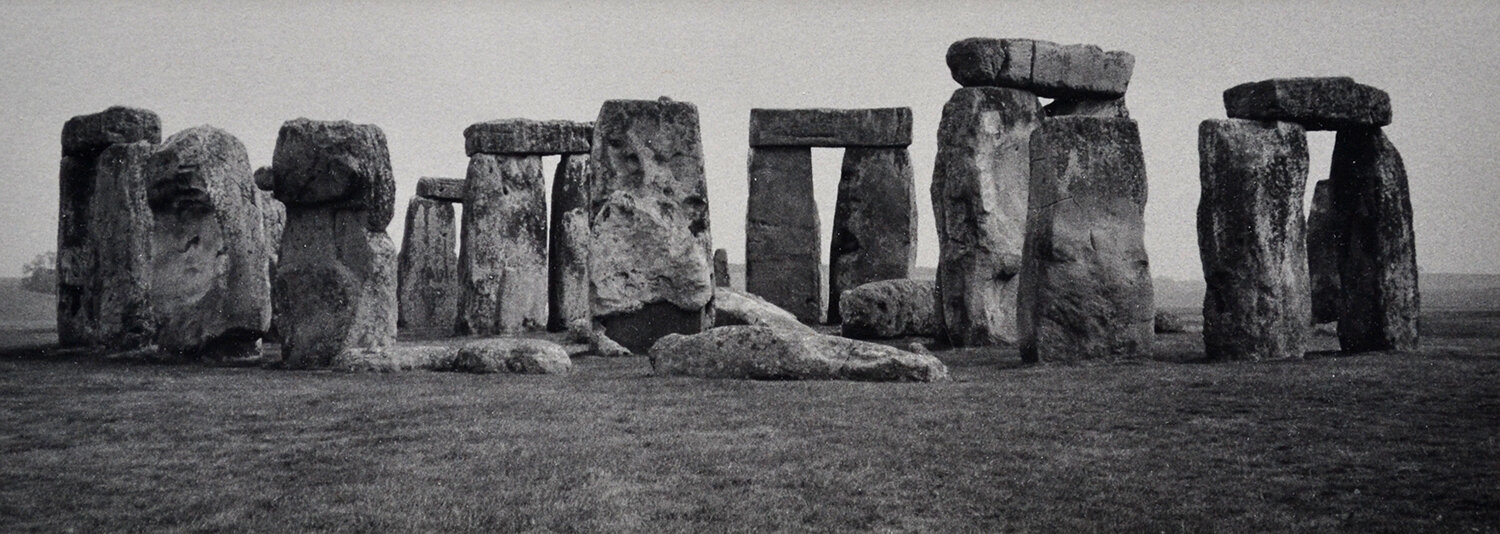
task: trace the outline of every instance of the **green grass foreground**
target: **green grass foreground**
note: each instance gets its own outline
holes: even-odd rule
[[[939,351],[956,380],[937,384],[731,381],[652,377],[646,359],[578,359],[579,373],[563,377],[430,373],[341,373],[137,364],[35,355],[35,351],[12,350],[0,360],[0,531],[584,531],[1233,531],[1497,531],[1500,523],[1500,317],[1449,314],[1429,319],[1422,353],[1315,357],[1301,361],[1214,364],[1153,362],[1069,367],[1020,367],[1014,351]],[[1199,334],[1165,336],[1162,346],[1188,355]]]

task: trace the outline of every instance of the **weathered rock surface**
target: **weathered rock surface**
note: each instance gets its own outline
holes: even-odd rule
[[[1181,317],[1174,313],[1164,310],[1157,310],[1154,319],[1154,332],[1158,334],[1169,333],[1182,333],[1187,331],[1187,327],[1185,322]]]
[[[198,126],[173,135],[155,149],[148,162],[149,205],[155,219],[151,237],[151,305],[157,321],[157,342],[161,350],[181,356],[197,355],[209,359],[236,359],[259,355],[258,341],[270,327],[272,309],[269,266],[265,236],[265,222],[245,145],[229,133],[210,126]]]
[[[696,333],[712,323],[711,244],[708,203],[697,108],[691,104],[664,98],[656,101],[610,100],[602,105],[595,129],[591,191],[591,242],[589,266],[592,287],[591,310],[609,337],[634,351],[644,351],[661,336],[671,333]]]
[[[458,262],[454,207],[451,203],[416,196],[410,199],[406,212],[404,234],[398,258],[398,329],[414,331],[451,333],[455,324],[458,308]]]
[[[977,87],[957,89],[944,108],[938,135],[938,152],[930,191],[939,239],[939,257],[937,279],[939,323],[953,346],[987,346],[1017,343],[1016,306],[1030,176],[1030,135],[1041,121],[1039,101],[1031,93],[1015,89]]]
[[[275,187],[275,177],[270,167],[263,166],[255,169],[253,176],[255,186],[259,191],[273,192]]]
[[[368,217],[366,228],[372,231],[383,231],[393,218],[395,187],[385,135],[378,126],[340,121],[320,121],[298,118],[284,123],[279,132],[272,165],[276,199],[288,205],[315,206],[325,209],[358,210],[365,212]]]
[[[1053,42],[1025,39],[970,38],[954,42],[947,51],[946,60],[954,80],[966,87],[984,86],[1007,87],[1031,91],[1041,97],[1077,100],[1090,99],[1113,99],[1124,95],[1133,72],[1134,57],[1123,51],[1105,51],[1094,45],[1061,45]]]
[[[459,308],[456,331],[460,334],[490,335],[543,330],[547,322],[547,211],[545,185],[540,155],[520,156],[479,154],[470,159],[462,218],[462,237],[459,261]]]
[[[574,366],[566,351],[555,343],[539,339],[499,338],[471,342],[459,347],[452,365],[444,370],[478,373],[546,374],[557,375],[573,373]]]
[[[286,221],[286,206],[274,198],[274,194],[271,190],[257,189],[256,199],[261,209],[263,246],[268,260],[268,280],[274,282],[279,261],[281,238],[283,234]],[[263,339],[270,340],[279,340],[279,334],[276,329],[277,317],[274,298],[271,298],[271,325]],[[265,170],[269,176],[269,168],[261,168]],[[257,170],[256,177],[260,176],[260,170]]]
[[[731,284],[727,254],[727,250],[721,248],[715,249],[713,257],[713,280],[715,287],[729,287]]]
[[[585,154],[589,152],[592,138],[592,124],[561,120],[542,121],[514,118],[490,121],[471,125],[464,131],[466,152],[470,158],[477,154],[517,155]]]
[[[1197,217],[1199,248],[1206,284],[1203,334],[1207,358],[1218,360],[1247,360],[1297,358],[1304,356],[1311,306],[1308,281],[1305,230],[1302,207],[1308,170],[1308,155],[1305,131],[1294,123],[1230,119],[1202,121],[1199,130],[1200,175],[1202,188]]]
[[[932,355],[911,353],[883,345],[837,337],[768,327],[747,325],[718,327],[695,335],[667,335],[651,347],[650,354],[653,369],[657,375],[683,375],[696,377],[771,380],[932,381],[948,379],[948,369]]]
[[[588,155],[584,154],[563,155],[559,162],[553,182],[550,216],[550,229],[548,276],[548,329],[554,331],[575,329],[570,325],[591,323],[588,263],[589,259],[589,184],[591,169]]]
[[[873,281],[907,278],[915,261],[917,218],[912,168],[907,150],[883,148],[850,148],[845,150],[835,209],[835,217],[831,243],[827,321],[831,324],[841,322],[839,299],[843,291]]]
[[[1331,180],[1322,180],[1315,184],[1311,208],[1307,220],[1306,246],[1308,259],[1308,271],[1310,282],[1312,321],[1317,324],[1330,323],[1338,320],[1340,307],[1341,289],[1339,274],[1339,247],[1343,218],[1334,211],[1334,187]]]
[[[794,314],[802,322],[815,323],[822,320],[824,293],[820,253],[821,227],[813,187],[811,147],[751,147],[749,159],[749,191],[747,200],[745,289]]]
[[[62,133],[62,155],[90,160],[96,157],[105,149],[114,144],[131,144],[142,140],[154,145],[161,142],[160,118],[157,114],[149,110],[119,106],[113,106],[101,112],[73,117],[65,123]]]
[[[92,188],[93,194],[87,215],[89,239],[97,262],[93,274],[94,279],[86,286],[97,300],[97,338],[93,341],[112,351],[124,351],[147,347],[155,342],[157,327],[151,304],[152,268],[151,264],[152,216],[148,203],[148,180],[145,169],[153,148],[146,140],[133,143],[110,145],[98,155]]]
[[[1031,136],[1032,170],[1018,312],[1022,359],[1028,362],[1134,358],[1150,354],[1153,335],[1153,299],[1149,263],[1143,241],[1143,214],[1147,193],[1145,173],[1138,129],[1134,120],[1085,117],[1062,117],[1045,120]]]
[[[1280,78],[1242,84],[1226,90],[1223,95],[1227,115],[1231,118],[1286,121],[1300,124],[1308,130],[1336,130],[1351,128],[1384,126],[1391,123],[1391,111],[1389,95],[1383,90],[1356,82],[1349,77],[1310,77],[1306,78]]]
[[[1073,100],[1057,99],[1043,107],[1043,114],[1048,117],[1073,116],[1088,116],[1108,118],[1130,118],[1129,112],[1125,102],[1125,97],[1103,100]]]
[[[1342,217],[1339,255],[1341,294],[1338,333],[1341,349],[1351,352],[1382,350],[1414,350],[1418,347],[1420,299],[1411,207],[1406,172],[1400,155],[1381,130],[1374,128],[1356,128],[1338,131],[1331,170],[1334,193],[1334,211]]]
[[[911,108],[846,109],[813,108],[809,109],[751,109],[749,143],[751,147],[792,146],[797,147],[906,147],[912,143],[912,117]]]
[[[448,178],[424,177],[419,179],[416,190],[417,196],[438,201],[451,202],[462,202],[465,186],[465,179]]]
[[[717,286],[715,292],[715,313],[714,326],[743,325],[758,325],[799,331],[814,332],[812,328],[804,324],[793,314],[754,294],[733,289],[727,286]]]
[[[930,280],[899,279],[867,283],[844,292],[841,299],[841,311],[843,315],[841,334],[846,337],[859,339],[900,337],[905,336],[937,336],[941,326],[937,308],[938,297],[935,283]]]

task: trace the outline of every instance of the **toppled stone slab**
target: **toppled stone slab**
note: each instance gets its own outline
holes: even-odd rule
[[[462,335],[489,335],[540,331],[546,328],[548,311],[547,212],[545,184],[540,156],[478,154],[470,159],[463,210],[458,275],[460,289],[456,332]]]
[[[651,347],[650,356],[654,372],[659,375],[682,375],[695,377],[767,380],[831,380],[931,382],[948,379],[948,371],[945,365],[931,354],[917,354],[883,345],[844,338],[768,327],[747,325],[718,327],[695,335],[672,334],[664,337]]]
[[[385,135],[378,126],[340,121],[320,121],[298,118],[284,123],[279,132],[272,165],[276,199],[288,205],[315,206],[328,209],[358,210],[367,213],[367,229],[383,231],[393,218],[395,187]]]
[[[589,180],[591,165],[587,154],[563,155],[554,175],[550,214],[550,236],[548,244],[548,312],[547,326],[550,331],[577,330],[575,325],[591,324],[592,316],[589,300]]]
[[[917,221],[916,198],[909,153],[903,148],[850,148],[845,150],[835,209],[835,216],[831,242],[827,320],[831,325],[841,321],[839,299],[843,291],[873,281],[907,278],[915,262]]]
[[[1307,77],[1303,78],[1280,78],[1242,84],[1224,91],[1223,97],[1227,115],[1231,118],[1286,121],[1298,123],[1308,130],[1337,130],[1351,128],[1384,126],[1391,123],[1390,96],[1383,90],[1356,82],[1349,77]]]
[[[488,338],[457,345],[399,345],[378,349],[356,350],[341,353],[331,364],[332,368],[350,371],[384,371],[427,370],[484,374],[497,373],[566,375],[573,373],[574,367],[565,349],[556,343],[539,339],[511,338]]]
[[[1417,263],[1407,176],[1401,156],[1379,128],[1354,128],[1339,131],[1336,137],[1330,177],[1334,185],[1334,210],[1341,218],[1339,273],[1342,294],[1337,328],[1341,349],[1348,352],[1387,350],[1411,351],[1418,348],[1420,305]]]
[[[954,80],[966,87],[984,86],[1007,87],[1030,91],[1042,97],[1076,100],[1117,98],[1124,95],[1133,72],[1134,56],[1123,51],[1105,51],[1094,45],[1062,45],[1047,41],[1019,39],[969,38],[953,43],[948,50],[946,60]]]
[[[811,147],[751,147],[749,159],[749,185],[746,220],[746,290],[792,313],[802,322],[815,323],[822,321],[825,288],[822,277],[821,228],[813,187]]]
[[[405,218],[404,235],[398,258],[398,329],[413,331],[451,333],[454,327],[458,309],[458,260],[456,251],[457,243],[454,208],[451,203],[413,196],[409,201]]]
[[[715,288],[715,319],[714,326],[745,325],[755,325],[809,332],[815,332],[812,328],[804,324],[793,314],[754,294],[733,289],[726,286],[720,286]]]
[[[912,114],[910,108],[845,109],[814,108],[810,109],[751,109],[749,143],[751,147],[794,146],[799,147],[906,147],[912,143]]]
[[[428,199],[452,203],[463,201],[465,179],[449,178],[423,177],[418,180],[416,191],[417,196]]]
[[[715,287],[728,287],[732,284],[730,280],[727,251],[721,248],[715,249],[713,257],[713,269],[714,267],[713,279]]]
[[[144,140],[153,145],[161,142],[160,118],[157,114],[149,110],[119,106],[113,106],[101,112],[73,117],[65,123],[62,133],[62,152],[64,156],[92,159],[105,149],[114,144],[129,144]]]
[[[1043,107],[1043,113],[1048,117],[1075,116],[1088,116],[1108,118],[1131,118],[1123,96],[1121,98],[1102,100],[1073,100],[1057,99]]]
[[[535,155],[580,154],[590,152],[593,129],[592,123],[561,120],[540,121],[527,119],[514,118],[497,120],[473,124],[464,130],[466,154],[470,157],[479,154],[506,155]]]
[[[843,320],[840,331],[843,336],[857,339],[888,338],[907,336],[936,336],[941,331],[937,309],[937,291],[935,282],[930,280],[900,279],[880,281],[864,284],[844,292],[840,303]]]
[[[1310,283],[1312,319],[1316,325],[1338,321],[1341,296],[1341,285],[1339,275],[1339,257],[1343,217],[1334,210],[1334,186],[1331,180],[1321,180],[1315,184],[1312,202],[1307,221],[1306,247],[1308,260],[1308,272]]]

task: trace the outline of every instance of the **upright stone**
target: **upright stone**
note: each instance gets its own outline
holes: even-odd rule
[[[146,165],[153,146],[144,140],[132,143],[109,145],[97,158],[92,201],[89,206],[87,231],[97,263],[88,289],[97,300],[97,343],[111,350],[128,350],[147,347],[155,342],[156,323],[151,305],[152,214],[148,206]]]
[[[715,287],[731,287],[731,282],[727,254],[726,249],[715,249],[713,257],[713,279]]]
[[[267,258],[267,265],[268,279],[274,283],[279,262],[281,241],[286,222],[286,209],[284,204],[274,198],[274,193],[270,190],[261,189],[257,191],[257,201],[260,207],[262,216],[263,244]],[[263,339],[268,340],[279,340],[279,334],[276,327],[277,317],[274,298],[271,298],[271,325]],[[269,167],[262,167],[266,171],[269,175]],[[258,180],[260,172],[258,168],[257,175]]]
[[[177,132],[156,149],[149,159],[149,204],[153,214],[151,303],[158,322],[158,344],[162,350],[180,356],[194,355],[210,359],[231,359],[259,356],[259,341],[271,324],[271,294],[263,214],[245,146],[236,138],[223,130],[204,125]]]
[[[842,292],[870,282],[908,277],[915,260],[917,219],[913,173],[908,152],[906,148],[849,148],[845,150],[835,209],[835,217],[831,245],[829,275],[828,324],[841,322],[838,301]]]
[[[591,327],[588,263],[589,258],[589,183],[591,168],[588,154],[570,154],[562,156],[553,181],[548,266],[548,329],[555,331],[569,330],[584,333]]]
[[[1041,120],[1038,97],[1023,90],[986,87],[957,89],[944,108],[938,135],[938,150],[931,191],[940,251],[937,274],[938,316],[947,339],[955,346],[984,346],[1016,343],[1018,339],[1015,317],[1030,177],[1030,136]]]
[[[1202,190],[1197,215],[1199,247],[1206,285],[1203,309],[1203,334],[1207,358],[1217,360],[1246,360],[1300,358],[1304,354],[1311,309],[1302,203],[1308,170],[1307,140],[1303,128],[1293,123],[1232,119],[1203,121],[1199,129],[1200,174]]]
[[[453,331],[458,309],[458,264],[454,209],[451,203],[415,196],[410,199],[406,212],[404,235],[398,259],[398,299],[399,303],[398,328],[424,334],[448,334]]]
[[[1154,309],[1149,264],[1144,245],[1143,218],[1147,189],[1139,133],[1134,120],[1090,117],[1061,117],[1044,121],[1031,136],[1032,167],[1018,313],[1022,359],[1028,362],[1134,358],[1150,354],[1153,336]]]
[[[1334,191],[1334,211],[1342,218],[1339,254],[1341,293],[1338,332],[1341,348],[1349,352],[1384,350],[1416,350],[1419,339],[1419,305],[1418,274],[1407,178],[1402,158],[1379,128],[1352,128],[1339,131],[1336,136],[1331,175]]]
[[[820,224],[813,188],[811,147],[751,147],[749,158],[749,189],[747,203],[745,289],[788,311],[805,323],[816,323],[822,320],[824,291],[821,271]]]
[[[459,261],[459,294],[456,333],[463,335],[493,335],[543,330],[547,321],[547,213],[545,183],[540,155],[496,155],[479,153],[471,157],[466,180]]]
[[[1307,233],[1306,244],[1308,260],[1308,271],[1310,282],[1312,319],[1314,323],[1321,324],[1337,321],[1340,307],[1339,248],[1342,218],[1334,210],[1334,187],[1331,180],[1323,180],[1316,183],[1310,211],[1307,220]]]
[[[286,205],[287,217],[273,292],[284,364],[291,367],[326,367],[346,352],[384,347],[394,342],[397,326],[397,251],[385,230],[393,213],[394,182],[385,136],[377,126],[354,124],[347,121],[318,121],[298,119],[284,123],[279,133],[272,164],[276,198]]]
[[[639,354],[668,333],[694,334],[712,325],[711,241],[708,203],[697,108],[692,104],[663,98],[657,101],[609,100],[602,105],[594,132],[592,160],[595,167],[590,188],[592,245],[590,252],[591,299],[593,314],[607,336]]]

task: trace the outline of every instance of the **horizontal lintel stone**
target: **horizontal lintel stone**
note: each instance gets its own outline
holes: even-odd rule
[[[548,155],[589,153],[593,132],[593,123],[558,120],[539,121],[527,119],[514,118],[497,120],[473,124],[464,130],[466,154],[471,157],[477,154],[509,155],[528,154]]]
[[[1134,56],[1124,51],[1106,51],[1097,46],[1082,44],[1063,45],[1047,41],[1020,39],[970,38],[954,42],[947,51],[946,60],[953,78],[965,87],[986,86],[1007,87],[1031,91],[1041,97],[1077,100],[1103,100],[1117,98],[1125,94],[1133,72]]]
[[[749,146],[868,147],[905,147],[912,143],[912,113],[910,107],[895,108],[845,109],[814,108],[810,109],[751,109]]]
[[[1392,122],[1389,95],[1383,90],[1356,82],[1350,77],[1304,77],[1271,79],[1242,84],[1224,91],[1223,97],[1227,115],[1231,118],[1258,120],[1275,120],[1298,123],[1308,130],[1336,130],[1365,127],[1382,127]]]
[[[464,179],[453,178],[421,177],[417,183],[416,194],[420,197],[435,200],[450,202],[462,202],[463,198],[465,183]]]

